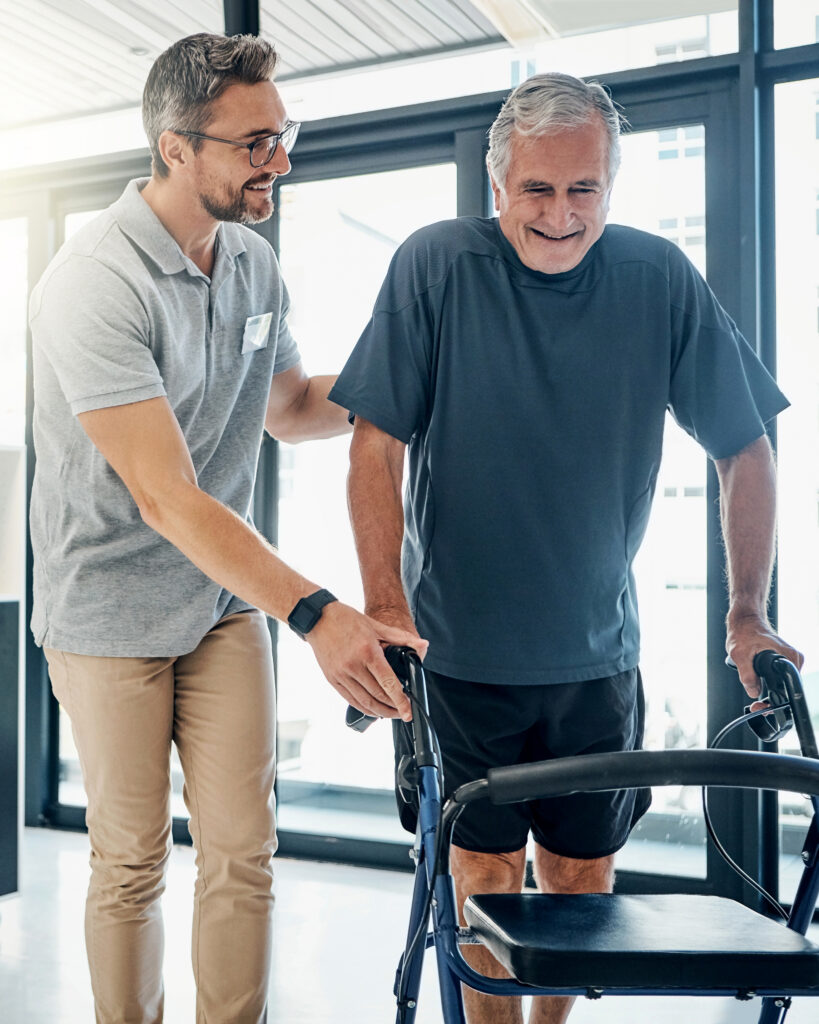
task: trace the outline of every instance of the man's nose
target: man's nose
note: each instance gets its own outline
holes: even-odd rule
[[[279,176],[287,175],[291,169],[291,165],[289,156],[282,145],[278,145],[268,166],[271,171]]]
[[[555,234],[559,234],[570,225],[574,214],[572,201],[570,195],[557,193],[549,197],[545,210],[545,216]]]

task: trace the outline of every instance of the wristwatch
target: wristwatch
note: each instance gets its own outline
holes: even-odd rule
[[[321,589],[299,600],[289,615],[287,621],[292,630],[303,639],[315,626],[321,617],[323,608],[338,599],[326,589]]]

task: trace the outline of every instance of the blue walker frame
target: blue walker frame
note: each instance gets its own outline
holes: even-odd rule
[[[420,661],[412,648],[387,648],[387,657],[413,703],[413,758],[408,780],[418,794],[418,825],[414,850],[416,867],[406,944],[395,975],[396,1024],[414,1024],[426,949],[434,948],[437,963],[441,1006],[445,1024],[466,1024],[461,984],[495,996],[546,995],[599,997],[606,995],[662,995],[763,997],[758,1024],[782,1024],[793,996],[819,996],[819,947],[815,947],[816,971],[809,985],[785,990],[751,987],[738,989],[724,988],[630,987],[625,978],[622,987],[538,987],[510,978],[489,978],[472,969],[461,953],[460,944],[480,942],[471,930],[459,927],[453,880],[449,872],[449,836],[460,809],[473,800],[487,798],[503,803],[574,792],[648,785],[697,784],[779,789],[808,793],[813,804],[813,815],[803,850],[804,869],[785,927],[804,937],[811,920],[819,892],[819,757],[798,671],[790,662],[770,652],[759,673],[768,686],[771,706],[779,707],[778,716],[791,714],[800,742],[803,758],[771,753],[724,750],[637,751],[566,758],[489,771],[488,777],[462,786],[443,804],[435,744],[429,721],[425,679]],[[764,772],[766,787],[759,787],[760,770]]]

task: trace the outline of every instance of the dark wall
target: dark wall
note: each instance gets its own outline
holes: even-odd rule
[[[18,766],[19,744],[18,732],[19,706],[19,603],[15,601],[0,601],[0,896],[16,891],[18,887]]]

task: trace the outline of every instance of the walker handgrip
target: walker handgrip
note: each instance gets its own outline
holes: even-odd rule
[[[756,654],[753,663],[754,670],[762,680],[768,692],[760,694],[760,698],[770,704],[777,714],[786,713],[795,725],[802,755],[812,759],[819,759],[819,751],[805,696],[803,684],[798,670],[794,664],[785,657],[771,650],[766,650]],[[787,729],[778,729],[774,738],[778,738]],[[763,716],[759,721],[764,721],[767,716]],[[765,736],[758,733],[764,741]]]
[[[593,792],[667,785],[699,785],[780,790],[819,795],[819,763],[810,759],[767,752],[697,749],[662,751],[634,751],[574,756],[529,764],[490,769],[487,774],[488,785],[483,792],[493,804],[511,803],[583,792]],[[452,798],[458,803],[478,798],[471,794],[463,801],[459,801],[457,793]]]
[[[753,661],[753,667],[756,675],[766,680],[770,674],[777,659],[783,657],[776,652],[770,649],[766,649],[755,654]]]
[[[383,649],[386,660],[404,688],[406,688],[412,667],[411,657],[417,658],[417,654],[412,648],[389,645]],[[346,711],[345,725],[358,732],[364,732],[370,725],[379,720],[378,717],[370,716],[349,704]]]

